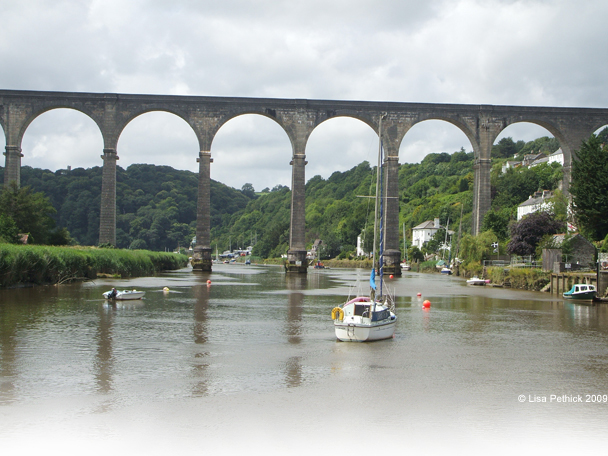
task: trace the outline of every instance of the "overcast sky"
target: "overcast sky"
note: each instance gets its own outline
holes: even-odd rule
[[[239,0],[1,0],[2,32],[0,36],[0,85],[1,89],[352,100],[583,107],[608,107],[607,0],[389,0]],[[212,178],[237,188],[251,182],[257,191],[280,184],[290,186],[291,145],[280,127],[265,117],[250,115],[232,120],[219,131],[212,146]],[[69,110],[54,110],[33,121],[23,138],[23,165],[52,169],[100,166],[103,143],[97,127],[85,115]],[[197,171],[198,144],[195,136],[183,120],[166,113],[149,113],[129,123],[118,143],[119,165],[125,168],[132,163],[150,163]],[[307,179],[349,169],[364,160],[375,162],[377,135],[367,126],[353,119],[338,118],[321,125],[311,136],[307,149]],[[403,140],[399,162],[418,163],[427,153],[473,149],[464,134],[448,123],[429,120],[414,127]],[[540,127],[525,125],[509,127],[500,137],[529,140],[550,134]]]

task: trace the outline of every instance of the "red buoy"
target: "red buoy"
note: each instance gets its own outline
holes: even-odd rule
[[[211,284],[211,280],[209,278],[207,281],[208,286],[209,285]]]
[[[421,297],[421,293],[419,291],[417,294],[418,297]]]
[[[425,300],[423,303],[423,308],[430,308],[431,306],[431,302],[429,300]]]
[[[392,274],[389,276],[391,280],[392,278],[393,280],[393,275]]]

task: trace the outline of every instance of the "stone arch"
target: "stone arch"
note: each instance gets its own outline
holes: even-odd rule
[[[427,121],[437,121],[444,122],[453,126],[463,133],[468,140],[472,148],[476,158],[483,158],[483,152],[478,141],[476,133],[471,127],[470,125],[460,119],[455,119],[449,116],[435,115],[431,114],[420,118],[408,125],[407,129],[404,131],[397,144],[397,151],[400,151],[403,141],[412,128]]]
[[[476,157],[480,156],[476,141],[472,140],[471,135],[466,133],[468,129],[464,129],[456,123],[448,120],[442,117],[433,116],[422,120],[420,120],[412,124],[408,129],[405,135],[402,136],[399,142],[399,153],[400,157],[404,151],[403,147],[408,143],[404,143],[407,139],[408,134],[413,135],[416,127],[422,127],[426,122],[425,128],[429,126],[431,122],[436,126],[438,121],[443,126],[441,127],[450,125],[460,131],[468,141]],[[457,149],[451,151],[447,150],[437,150],[434,152],[445,152],[452,153],[458,151]],[[429,151],[427,154],[433,152]],[[467,145],[461,145],[462,147]]]
[[[90,115],[86,111],[69,106],[58,106],[40,110],[28,117],[21,127],[18,140],[18,147],[25,150],[23,157],[25,162],[35,157],[36,147],[42,147],[48,150],[48,146],[59,141],[77,143],[78,147],[71,146],[66,148],[72,150],[79,149],[79,154],[70,156],[66,156],[62,149],[61,163],[56,162],[54,166],[38,162],[36,166],[60,169],[73,165],[70,161],[85,160],[85,166],[92,166],[98,156],[98,152],[103,148],[103,133],[94,117]],[[37,132],[41,127],[47,136],[43,144],[34,143]],[[81,152],[91,152],[88,156],[83,156]],[[49,155],[45,158],[50,161],[53,156]],[[66,136],[66,130],[70,131]]]
[[[180,169],[188,169],[192,171],[197,171],[196,160],[200,151],[200,142],[195,130],[185,117],[176,111],[161,109],[147,109],[129,117],[128,121],[121,125],[115,146],[117,152],[125,162],[139,162],[135,159],[137,155],[136,148],[132,147],[135,142],[138,146],[145,142],[150,130],[152,129],[154,138],[162,137],[158,145],[148,146],[146,150],[147,155],[146,159],[155,164],[164,164]],[[174,158],[163,163],[163,159],[174,152],[173,148],[191,153],[180,156],[181,162],[176,162]],[[162,158],[160,159],[149,159],[150,155]],[[135,139],[130,135],[136,134]]]
[[[593,131],[593,135],[594,133],[596,136],[600,134],[604,129],[608,129],[608,123],[606,123]]]
[[[100,122],[93,113],[82,108],[65,103],[66,104],[52,104],[31,112],[24,120],[20,126],[16,140],[17,140],[17,146],[21,148],[23,138],[27,130],[33,122],[43,115],[52,111],[66,109],[83,114],[94,122],[103,138],[103,129],[101,126]]]
[[[493,139],[492,144],[495,144],[498,139],[503,133],[509,129],[509,127],[518,126],[525,124],[531,124],[542,128],[551,134],[559,143],[564,155],[564,165],[570,165],[572,158],[572,151],[569,144],[560,128],[552,122],[544,121],[532,118],[523,118],[510,122],[506,122],[501,129],[497,133]]]
[[[372,122],[361,116],[342,114],[329,117],[316,124],[308,136],[306,144],[306,154],[309,161],[308,167],[314,169],[313,160],[317,148],[322,149],[317,143],[320,138],[319,135],[326,135],[325,140],[331,140],[335,133],[328,133],[328,129],[334,128],[341,129],[340,134],[340,138],[351,133],[344,133],[344,130],[349,129],[356,125],[355,137],[349,144],[347,153],[351,153],[351,158],[345,159],[346,163],[342,160],[342,167],[338,164],[331,167],[332,171],[345,171],[359,164],[363,161],[368,161],[372,167],[376,165],[378,149],[378,144],[377,125],[375,129]],[[310,177],[324,173],[314,171],[314,170],[309,173]],[[329,151],[322,156],[326,157],[333,153],[338,153]],[[358,143],[358,150],[352,150],[357,147],[353,145]],[[335,127],[329,126],[334,122]],[[345,126],[348,121],[349,127]]]
[[[165,113],[170,114],[179,118],[185,122],[195,134],[199,142],[200,147],[201,139],[196,127],[191,120],[189,115],[177,109],[172,109],[168,107],[141,107],[132,111],[131,111],[127,117],[122,120],[115,123],[113,132],[108,132],[108,137],[113,139],[113,144],[106,144],[106,147],[116,148],[117,145],[125,129],[135,120],[149,113]]]
[[[293,147],[293,141],[281,122],[272,116],[256,111],[247,111],[236,115],[228,116],[220,122],[213,136],[209,151],[214,158],[214,175],[220,175],[218,180],[229,185],[233,185],[226,179],[221,177],[223,172],[223,165],[229,156],[232,163],[233,173],[240,172],[247,174],[246,169],[248,164],[260,164],[260,156],[271,156],[270,160],[264,159],[267,165],[275,172],[281,176],[273,183],[267,186],[281,185],[290,186],[289,161],[292,157]],[[258,191],[268,185],[256,184],[251,176],[243,176],[239,186],[251,182]],[[239,166],[234,166],[235,153],[237,158]],[[234,130],[239,135],[231,135]],[[240,141],[231,140],[238,137]],[[234,168],[244,170],[239,171]]]
[[[210,140],[209,147],[211,148],[217,134],[221,129],[225,125],[231,121],[249,115],[255,115],[270,119],[278,125],[284,132],[289,139],[293,150],[295,137],[294,139],[286,127],[285,121],[281,112],[274,109],[268,108],[264,110],[246,109],[242,111],[229,113],[221,116],[219,119],[215,120],[213,126],[210,126],[209,133]]]

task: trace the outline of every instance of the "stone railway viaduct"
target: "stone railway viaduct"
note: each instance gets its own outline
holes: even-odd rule
[[[126,125],[139,115],[154,111],[170,112],[186,121],[195,133],[199,143],[199,176],[196,233],[197,243],[194,250],[193,267],[200,270],[211,270],[210,218],[210,183],[211,147],[215,134],[227,121],[244,114],[256,114],[268,117],[278,123],[286,133],[292,146],[292,186],[290,242],[286,269],[291,272],[306,272],[305,219],[305,188],[306,144],[313,130],[324,121],[339,116],[351,117],[360,120],[382,135],[386,156],[383,164],[386,193],[385,214],[385,273],[400,274],[400,261],[398,215],[398,156],[400,144],[410,128],[420,122],[432,119],[443,120],[456,126],[468,137],[475,155],[474,176],[473,233],[479,233],[483,217],[490,207],[490,151],[497,137],[507,126],[520,122],[529,122],[542,126],[558,139],[564,154],[564,189],[568,188],[572,161],[583,140],[608,123],[608,109],[413,103],[288,99],[120,94],[0,90],[0,120],[6,139],[4,184],[14,181],[20,184],[21,145],[26,129],[36,117],[47,111],[58,108],[70,108],[88,115],[99,127],[104,141],[102,190],[99,243],[116,243],[116,178],[117,142]]]

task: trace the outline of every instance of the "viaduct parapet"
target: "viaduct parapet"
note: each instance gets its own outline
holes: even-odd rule
[[[199,145],[198,158],[199,172],[197,228],[193,268],[211,271],[210,216],[211,147],[216,133],[227,121],[244,114],[257,114],[270,118],[283,128],[292,145],[292,191],[290,237],[287,270],[291,272],[305,272],[307,267],[305,239],[305,188],[306,144],[313,130],[326,120],[337,117],[351,117],[360,120],[377,132],[381,124],[383,143],[387,156],[384,163],[386,196],[385,213],[385,272],[400,275],[400,260],[398,215],[398,156],[400,144],[410,128],[422,121],[434,119],[449,122],[461,130],[470,141],[475,157],[475,171],[472,231],[479,234],[483,217],[490,207],[490,151],[498,135],[508,126],[522,121],[542,126],[558,139],[564,155],[564,190],[568,188],[572,161],[583,140],[608,123],[608,109],[412,103],[360,101],[151,95],[0,90],[0,123],[6,136],[4,185],[14,180],[19,184],[22,152],[21,145],[24,134],[31,122],[44,112],[59,108],[68,108],[80,111],[91,118],[101,131],[104,145],[101,157],[103,161],[102,194],[99,243],[116,243],[116,168],[118,139],[128,123],[141,114],[154,111],[170,112],[186,121],[196,135]]]

